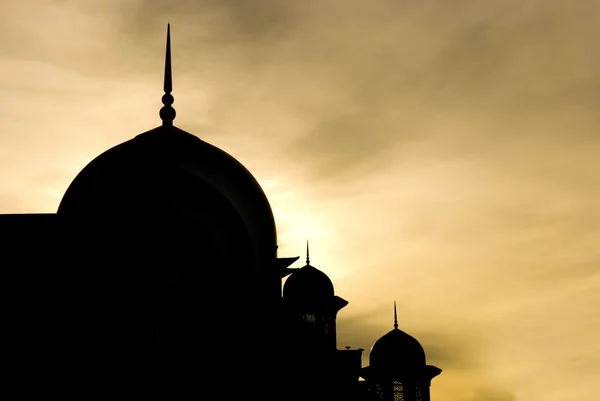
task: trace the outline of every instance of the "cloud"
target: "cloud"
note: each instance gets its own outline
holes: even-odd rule
[[[586,18],[593,6],[574,5],[567,10],[557,2],[452,2],[430,1],[426,2],[386,1],[371,4],[360,1],[297,2],[264,0],[250,3],[239,1],[189,1],[175,2],[144,0],[124,8],[120,26],[128,44],[135,42],[142,59],[151,57],[148,49],[160,49],[165,20],[172,18],[176,51],[186,55],[184,65],[175,66],[182,74],[193,74],[198,85],[208,96],[209,120],[219,135],[230,135],[241,138],[258,125],[263,132],[258,141],[278,140],[280,155],[273,163],[287,160],[305,165],[305,172],[315,185],[342,180],[347,182],[383,170],[397,162],[408,143],[427,141],[436,135],[454,138],[456,143],[471,143],[470,152],[488,152],[489,143],[509,143],[523,135],[535,135],[542,130],[546,135],[564,137],[564,131],[555,128],[548,113],[570,106],[571,98],[588,109],[597,99],[589,88],[600,83],[593,61],[598,57],[572,40],[580,33],[580,18]],[[453,127],[457,121],[473,126],[463,132]],[[578,129],[569,136],[584,135]]]
[[[166,23],[172,23],[176,124],[231,153],[248,167],[263,184],[274,207],[280,229],[281,256],[302,254],[305,238],[310,237],[316,259],[350,305],[339,314],[339,344],[367,348],[391,328],[389,305],[395,298],[404,308],[401,327],[421,341],[432,361],[445,370],[432,389],[445,400],[530,398],[533,393],[549,401],[568,398],[590,399],[597,360],[598,319],[592,314],[598,300],[600,176],[598,172],[600,91],[598,2],[430,0],[385,0],[369,2],[355,0],[159,1],[29,1],[7,3],[0,15],[2,109],[0,163],[5,188],[0,203],[4,212],[54,212],[64,189],[80,169],[97,154],[158,124]],[[545,376],[531,377],[531,372],[542,370]]]

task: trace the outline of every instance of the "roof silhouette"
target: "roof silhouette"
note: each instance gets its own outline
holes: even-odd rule
[[[403,370],[412,369],[426,365],[426,359],[424,350],[418,340],[398,328],[396,306],[394,301],[394,328],[376,341],[371,350],[369,358],[371,366],[376,369],[395,370]]]
[[[284,284],[283,291],[283,296],[289,300],[301,300],[319,302],[334,296],[334,287],[332,282],[328,276],[323,272],[310,264],[309,248],[307,240],[306,261],[306,265],[294,271]]]

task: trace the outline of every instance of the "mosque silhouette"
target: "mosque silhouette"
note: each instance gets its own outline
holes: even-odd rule
[[[0,241],[8,304],[4,327],[8,371],[4,380],[21,396],[57,395],[63,398],[84,399],[100,395],[113,398],[194,398],[286,400],[430,401],[430,381],[442,371],[427,364],[423,348],[415,338],[398,329],[395,305],[393,329],[374,343],[367,367],[362,367],[362,349],[336,349],[336,315],[349,303],[335,294],[330,278],[310,263],[308,242],[305,267],[289,268],[299,257],[278,257],[274,217],[266,195],[250,172],[229,154],[174,126],[170,49],[170,28],[167,29],[162,125],[110,149],[91,161],[70,184],[55,214],[0,214]]]

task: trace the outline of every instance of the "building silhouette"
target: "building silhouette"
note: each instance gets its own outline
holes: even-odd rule
[[[308,244],[305,267],[289,268],[299,257],[278,257],[275,222],[267,197],[251,173],[229,154],[174,126],[169,28],[167,35],[163,105],[160,111],[162,125],[111,148],[90,162],[74,179],[64,195],[56,213],[0,215],[0,247],[8,302],[4,328],[8,371],[6,382],[22,395],[58,395],[64,398],[84,398],[101,394],[113,397],[188,398],[208,396],[226,400],[257,397],[268,400],[429,400],[430,380],[442,371],[425,363],[425,353],[416,339],[399,330],[395,316],[394,329],[377,341],[370,352],[370,366],[361,367],[362,350],[336,349],[336,316],[349,303],[335,294],[333,284],[326,274],[310,264]]]

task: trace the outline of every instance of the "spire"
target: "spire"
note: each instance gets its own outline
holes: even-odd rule
[[[306,246],[306,264],[308,265],[310,264],[309,251],[309,243],[307,239]]]
[[[171,94],[172,88],[171,52],[170,39],[170,24],[168,24],[167,33],[165,62],[164,83],[164,91],[165,93],[162,97],[163,106],[160,111],[160,116],[163,122],[163,126],[173,126],[173,121],[176,115],[175,109],[171,106],[175,100]]]
[[[396,309],[396,301],[394,301],[394,329],[398,329],[397,310]]]

